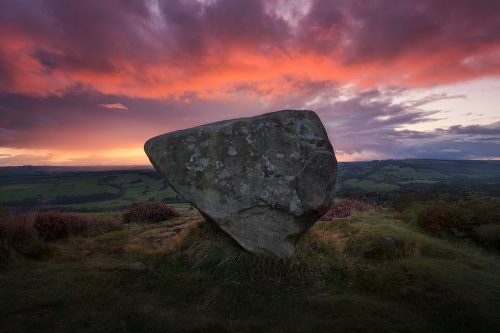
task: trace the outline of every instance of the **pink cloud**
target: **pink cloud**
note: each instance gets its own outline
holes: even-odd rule
[[[269,87],[279,86],[283,77],[291,76],[299,78],[359,85],[365,89],[382,86],[426,86],[500,75],[500,22],[496,14],[500,11],[500,2],[495,0],[471,1],[436,0],[410,1],[342,0],[338,1],[314,0],[302,11],[292,5],[293,21],[285,19],[286,8],[269,10],[264,0],[224,0],[203,2],[175,0],[159,0],[156,8],[148,1],[91,0],[72,3],[60,0],[27,3],[0,0],[0,91],[39,95],[62,94],[80,84],[102,93],[138,97],[163,98],[188,92],[221,97],[238,84],[254,84],[262,87],[261,94]]]
[[[100,106],[107,109],[119,111],[119,112],[123,111],[127,111],[128,109],[127,107],[120,103],[110,103],[106,104],[99,104],[99,106]]]

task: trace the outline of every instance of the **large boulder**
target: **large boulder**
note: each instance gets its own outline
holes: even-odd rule
[[[223,121],[161,135],[148,140],[145,145],[145,151],[156,170],[166,179],[173,189],[198,208],[207,219],[216,224],[250,252],[288,256],[293,255],[295,251],[294,243],[297,237],[313,225],[316,220],[328,209],[333,199],[337,164],[334,152],[322,123],[314,112],[302,110],[285,110],[252,117]]]

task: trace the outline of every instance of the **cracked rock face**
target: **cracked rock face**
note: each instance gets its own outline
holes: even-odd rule
[[[199,209],[207,219],[216,224],[250,252],[286,256],[294,255],[295,250],[294,243],[298,236],[307,230],[329,207],[333,199],[337,164],[334,152],[322,123],[314,112],[302,110],[285,110],[248,118],[229,120],[165,134],[149,139],[145,145],[145,151],[156,170],[168,181],[172,188]]]

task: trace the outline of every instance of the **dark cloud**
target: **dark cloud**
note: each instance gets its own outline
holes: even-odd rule
[[[181,97],[161,100],[155,99],[134,98],[112,95],[104,95],[94,91],[89,91],[82,88],[75,88],[72,92],[61,96],[28,96],[20,94],[8,94],[0,95],[0,147],[36,149],[65,149],[82,150],[105,149],[140,146],[150,137],[166,132],[224,119],[245,116],[260,113],[255,103],[246,103],[241,106],[241,100],[223,101],[202,99],[193,94],[187,94]],[[117,109],[123,112],[109,112]]]
[[[160,49],[151,40],[149,36],[155,36],[155,32],[149,25],[150,19],[146,1],[139,0],[79,1],[70,4],[62,0],[28,1],[16,1],[0,0],[0,34],[0,53],[7,57],[15,55],[14,51],[22,51],[26,57],[30,57],[50,72],[55,69],[63,71],[84,71],[106,73],[124,70],[119,66],[125,63],[139,62],[150,63],[155,62],[155,56]],[[16,47],[11,46],[17,43]]]
[[[240,87],[241,91],[231,99],[221,100],[208,100],[194,94],[187,94],[181,98],[158,100],[99,94],[81,88],[63,96],[34,97],[14,94],[0,96],[0,146],[26,149],[99,150],[126,147],[141,147],[145,140],[161,133],[225,119],[249,116],[290,107],[316,110],[323,121],[339,157],[360,159],[387,158],[463,158],[500,157],[500,122],[487,125],[452,126],[448,128],[429,131],[407,130],[404,126],[434,121],[437,111],[425,111],[413,105],[421,105],[420,101],[404,102],[395,102],[395,97],[399,96],[399,91],[368,90],[364,92],[348,91],[326,82],[296,82],[306,93],[293,96],[281,96],[271,102],[253,97],[242,99],[245,89],[252,91],[252,87]],[[128,109],[124,112],[111,112],[102,105],[115,106],[122,105]],[[8,156],[6,160],[16,160],[14,156]],[[442,100],[450,97],[442,95]]]
[[[409,52],[425,56],[443,50],[453,50],[460,57],[465,53],[494,44],[498,45],[500,34],[500,22],[497,14],[500,10],[500,2],[496,0],[473,1],[469,0],[440,0],[418,1],[408,0],[394,1],[372,0],[342,0],[338,1],[314,0],[308,15],[303,18],[302,23],[301,35],[304,45],[311,45],[324,52],[334,52],[340,50],[345,61],[349,63],[378,60],[388,61],[397,56]]]
[[[340,155],[358,159],[411,158],[442,158],[459,159],[482,158],[500,158],[500,122],[484,125],[454,126],[444,129],[421,131],[404,129],[409,125],[427,123],[432,124],[440,110],[428,111],[419,108],[429,102],[463,97],[443,94],[427,96],[417,100],[395,102],[395,97],[400,97],[401,91],[397,90],[371,90],[359,93],[355,91],[344,91],[327,86],[318,86],[314,93],[298,96],[295,100],[295,107],[311,109],[317,111],[325,125],[335,149]],[[269,106],[271,110],[284,102],[279,101]]]
[[[476,135],[498,135],[500,138],[500,122],[497,122],[490,125],[485,126],[475,125],[461,126],[463,125],[456,125],[449,128],[448,132],[455,134]]]
[[[392,157],[499,157],[499,122],[488,125],[458,125],[430,132],[407,130],[407,126],[437,120],[438,111],[423,111],[422,106],[435,101],[466,96],[439,94],[412,101],[396,102],[408,86],[428,86],[485,77],[500,77],[500,1],[443,0],[401,1],[359,0],[274,2],[274,7],[264,0],[105,0],[68,1],[64,0],[0,0],[0,147],[43,149],[85,149],[141,146],[145,139],[163,132],[223,119],[245,116],[287,108],[316,109],[325,123],[335,147],[345,155]],[[127,112],[110,112],[104,105],[118,107]]]
[[[0,0],[0,88],[4,91],[31,91],[45,87],[49,93],[58,93],[77,83],[90,84],[102,92],[109,93],[102,85],[120,85],[115,90],[137,94],[132,89],[135,85],[152,84],[159,80],[166,84],[186,79],[193,80],[205,73],[217,74],[215,69],[222,68],[229,72],[233,68],[258,66],[259,56],[279,62],[279,57],[288,56],[301,67],[299,58],[309,56],[326,57],[333,63],[341,62],[347,67],[362,63],[382,64],[412,55],[406,67],[412,74],[410,78],[416,82],[455,81],[460,79],[499,74],[500,61],[496,55],[500,47],[500,2],[496,0],[471,1],[467,0],[384,1],[376,0],[313,0],[309,8],[298,14],[296,2],[291,4],[295,24],[286,18],[284,4],[269,11],[269,4],[262,0],[225,0],[203,1],[171,0],[89,0],[69,3],[63,0]],[[114,80],[101,78],[105,83],[96,82],[95,75],[118,76]],[[406,81],[402,67],[393,75],[401,81]],[[286,67],[281,75],[293,75],[294,68]],[[240,77],[241,81],[251,81],[251,72]],[[148,77],[162,72],[166,71],[165,77]],[[14,59],[19,63],[15,65],[6,65]],[[384,71],[381,65],[371,71]],[[447,75],[436,76],[436,71]],[[118,81],[129,81],[127,86]],[[332,71],[332,81],[336,74]]]
[[[466,95],[461,94],[461,95],[450,95],[443,93],[439,93],[441,94],[432,94],[423,98],[421,98],[417,100],[411,101],[407,101],[406,103],[408,106],[417,107],[437,101],[447,100],[452,99],[465,99]]]
[[[258,51],[270,47],[277,47],[288,40],[288,26],[284,20],[266,12],[263,2],[254,0],[241,1],[227,0],[212,1],[205,4],[195,1],[169,0],[160,2],[166,26],[166,36],[176,43],[166,45],[176,48],[189,56],[199,57],[204,54],[215,52],[222,55],[226,50],[236,46],[241,46],[245,48],[253,48]]]
[[[338,148],[346,154],[362,153],[367,150],[383,156],[394,156],[399,154],[399,147],[403,141],[411,140],[417,137],[421,138],[430,134],[413,131],[398,131],[402,126],[432,121],[436,111],[425,111],[401,104],[394,103],[391,95],[387,96],[376,90],[363,93],[346,100],[334,101],[324,105],[316,105],[318,112],[322,115],[331,136]]]

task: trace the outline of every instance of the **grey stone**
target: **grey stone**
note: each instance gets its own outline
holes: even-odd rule
[[[135,262],[130,264],[126,267],[130,270],[138,271],[142,271],[146,269],[146,265],[144,263],[140,262]]]
[[[394,238],[390,236],[383,236],[379,238],[379,241],[381,245],[387,248],[394,246],[396,242]]]
[[[244,248],[251,252],[287,256],[293,255],[295,251],[294,243],[298,236],[311,227],[318,218],[327,211],[333,199],[337,164],[334,152],[322,123],[314,112],[303,110],[285,110],[252,117],[223,121],[157,136],[145,142],[145,151],[156,170],[166,179],[173,189],[199,209],[207,220],[216,224],[231,236]]]

